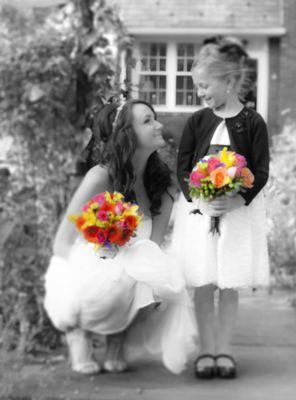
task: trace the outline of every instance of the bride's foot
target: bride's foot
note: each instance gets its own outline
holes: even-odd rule
[[[93,358],[93,351],[91,342],[88,338],[86,332],[80,329],[74,329],[66,332],[66,339],[69,349],[70,360],[72,369],[76,372],[84,374],[95,374],[101,372],[101,368],[97,362]]]
[[[119,360],[114,361],[110,360],[105,360],[103,364],[103,367],[106,372],[115,373],[120,373],[125,372],[128,368],[128,364],[123,360],[119,361]]]
[[[84,374],[97,374],[101,372],[101,368],[97,362],[93,361],[89,361],[89,362],[78,364],[72,365],[72,369],[76,372]]]
[[[124,354],[123,347],[125,334],[123,333],[108,335],[107,338],[107,348],[103,365],[104,370],[111,373],[120,373],[125,371],[128,369],[128,365],[124,358]]]

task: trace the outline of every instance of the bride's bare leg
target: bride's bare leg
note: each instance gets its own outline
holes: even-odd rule
[[[123,372],[127,369],[128,365],[124,358],[124,343],[126,332],[125,331],[114,334],[107,335],[106,340],[106,347],[107,345],[104,364],[104,369],[109,372],[115,372],[113,373]]]
[[[135,325],[144,321],[147,317],[153,310],[155,308],[155,304],[151,305],[139,310],[136,316],[131,323],[126,329],[125,331],[110,335],[106,336],[106,342],[107,347],[105,356],[104,369],[110,372],[124,372],[128,367],[127,363],[124,356],[124,345],[126,337],[130,329]]]
[[[69,348],[70,360],[72,369],[77,372],[85,374],[89,374],[100,373],[101,369],[97,362],[94,361],[93,356],[93,350],[91,342],[88,337],[86,331],[76,328],[78,329],[73,329],[66,332],[66,340]]]

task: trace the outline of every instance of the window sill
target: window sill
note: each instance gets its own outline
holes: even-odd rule
[[[192,113],[201,109],[205,107],[199,105],[195,106],[184,106],[186,107],[178,106],[172,107],[157,105],[153,105],[153,107],[157,113]]]

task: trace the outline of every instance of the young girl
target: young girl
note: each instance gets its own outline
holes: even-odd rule
[[[131,100],[122,106],[110,104],[101,109],[96,118],[97,130],[95,139],[107,142],[103,161],[89,170],[73,197],[62,220],[54,241],[54,253],[45,277],[45,307],[54,325],[65,333],[70,353],[72,369],[81,373],[99,373],[102,367],[108,372],[122,372],[127,369],[124,350],[131,355],[141,346],[154,353],[160,353],[165,365],[174,372],[181,372],[186,362],[190,344],[195,335],[193,309],[186,294],[184,280],[177,264],[160,249],[166,229],[173,203],[173,187],[168,166],[159,159],[157,150],[165,144],[162,135],[162,126],[157,120],[153,108],[143,101]],[[82,239],[78,233],[73,223],[69,222],[68,215],[81,212],[83,205],[94,195],[101,192],[115,190],[124,194],[126,200],[136,202],[143,217],[142,221],[137,230],[137,236],[119,250],[113,257],[100,258],[101,253],[95,253],[93,246]],[[93,332],[107,336],[107,349],[104,362],[102,366],[94,359],[88,332]],[[138,313],[150,306],[151,310],[136,320]],[[166,308],[158,305],[162,302],[166,302]],[[171,351],[173,346],[176,352]]]
[[[178,156],[177,171],[182,192],[176,208],[176,215],[171,247],[178,256],[183,267],[188,286],[195,287],[196,312],[200,338],[200,354],[195,363],[196,376],[202,378],[211,378],[217,375],[221,378],[234,378],[236,374],[236,363],[233,357],[230,345],[238,306],[238,288],[251,287],[269,284],[269,270],[265,226],[264,200],[262,190],[268,179],[269,163],[268,132],[263,118],[256,112],[244,106],[240,101],[241,91],[245,87],[247,70],[245,67],[246,53],[238,44],[222,41],[204,45],[193,65],[192,74],[198,96],[209,106],[194,113],[187,121],[180,144]],[[225,196],[209,202],[200,201],[192,203],[189,195],[188,178],[194,164],[207,154],[213,154],[226,146],[244,156],[255,178],[253,188],[242,191],[231,197]],[[209,233],[211,217],[220,217],[220,234]],[[215,320],[214,292],[218,289],[218,321]],[[189,212],[197,208],[201,212],[193,214]]]

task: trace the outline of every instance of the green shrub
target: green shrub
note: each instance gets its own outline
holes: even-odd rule
[[[290,286],[295,286],[296,266],[296,178],[296,124],[291,123],[284,128],[282,133],[273,137],[271,154],[270,177],[266,190],[267,207],[268,215],[268,233],[269,251],[272,270],[278,284]]]

